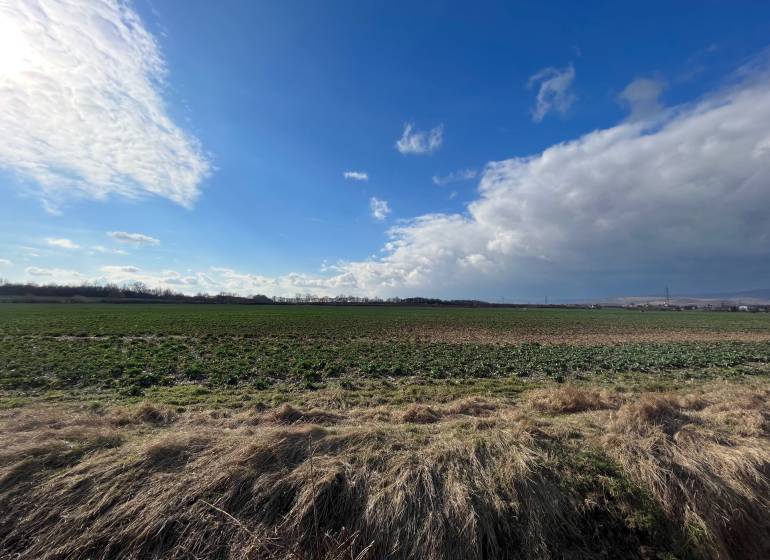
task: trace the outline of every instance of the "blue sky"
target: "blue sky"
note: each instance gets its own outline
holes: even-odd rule
[[[770,91],[767,69],[770,5],[764,2],[553,3],[353,2],[227,2],[161,1],[56,3],[11,0],[0,15],[0,278],[40,282],[141,282],[186,291],[292,294],[297,292],[528,299],[654,293],[665,284],[682,293],[767,287],[770,226],[761,208],[770,202]]]

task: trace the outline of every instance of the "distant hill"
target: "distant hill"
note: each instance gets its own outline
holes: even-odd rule
[[[710,294],[705,294],[699,297],[714,299],[739,299],[744,298],[770,300],[770,288],[763,289],[758,289],[734,292],[730,292]]]
[[[691,295],[685,294],[672,294],[669,300],[669,304],[678,306],[695,305],[702,307],[709,305],[715,306],[728,305],[748,305],[765,306],[770,305],[770,289],[754,289],[742,291],[695,294]],[[660,295],[653,296],[622,296],[596,299],[590,302],[611,305],[649,304],[654,305],[663,305],[666,301],[664,296]]]

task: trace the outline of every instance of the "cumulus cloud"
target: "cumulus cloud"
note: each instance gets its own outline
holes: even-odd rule
[[[12,266],[13,262],[7,259],[1,258],[0,258],[0,266]]]
[[[561,69],[550,67],[542,69],[529,78],[527,86],[531,89],[537,85],[537,92],[535,104],[531,112],[533,121],[539,124],[549,112],[555,111],[564,116],[577,98],[570,90],[575,74],[574,68],[571,64]]]
[[[33,184],[49,208],[55,209],[63,199],[74,196],[101,199],[113,194],[129,197],[156,195],[190,207],[199,194],[201,181],[209,174],[210,165],[197,140],[174,123],[168,115],[162,96],[166,70],[157,42],[127,2],[107,0],[75,0],[68,2],[42,2],[35,0],[8,0],[0,11],[0,166],[14,171]]]
[[[387,201],[379,199],[375,197],[370,197],[370,209],[373,217],[378,220],[382,221],[390,214],[391,210]]]
[[[140,233],[132,233],[120,231],[114,231],[110,232],[107,232],[107,235],[117,241],[123,243],[127,243],[142,246],[156,246],[160,244],[159,240],[153,237]]]
[[[80,246],[69,239],[65,238],[46,238],[45,240],[48,245],[60,248],[71,250],[78,249]]]
[[[630,109],[630,119],[647,119],[653,117],[663,109],[659,99],[664,89],[665,85],[662,80],[649,78],[638,78],[628,84],[618,96],[619,102]]]
[[[404,127],[403,133],[400,139],[395,144],[397,150],[402,154],[428,154],[432,153],[440,148],[443,142],[443,124],[435,127],[428,131],[421,131],[415,130],[413,123],[407,123]]]
[[[368,173],[359,171],[345,171],[343,174],[344,178],[346,179],[358,181],[368,181],[369,177],[368,178]]]
[[[427,215],[392,229],[385,256],[370,261],[345,264],[341,270],[353,274],[363,290],[404,288],[466,291],[476,285],[514,286],[553,280],[555,272],[643,278],[645,274],[668,274],[675,270],[695,275],[721,262],[743,263],[735,273],[764,262],[770,252],[770,189],[770,87],[765,77],[719,93],[690,105],[667,112],[663,120],[630,121],[554,146],[537,155],[490,163],[481,179],[479,198],[470,204],[466,215]]]
[[[451,183],[475,179],[478,175],[477,171],[473,169],[464,169],[455,171],[443,176],[433,176],[432,180],[435,185],[444,186]]]

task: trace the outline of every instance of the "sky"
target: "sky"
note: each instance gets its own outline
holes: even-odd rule
[[[770,2],[358,2],[143,0],[0,0],[0,279],[44,284],[143,283],[186,293],[294,294],[438,297],[530,301],[663,293],[698,294],[770,287]]]

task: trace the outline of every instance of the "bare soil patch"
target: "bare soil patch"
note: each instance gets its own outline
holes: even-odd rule
[[[496,344],[509,345],[536,343],[546,345],[560,344],[590,346],[638,343],[717,342],[770,342],[770,332],[760,331],[657,330],[653,331],[599,332],[584,332],[564,331],[542,332],[511,331],[475,328],[468,329],[458,326],[457,328],[435,327],[414,329],[399,335],[412,337],[423,342]]]

